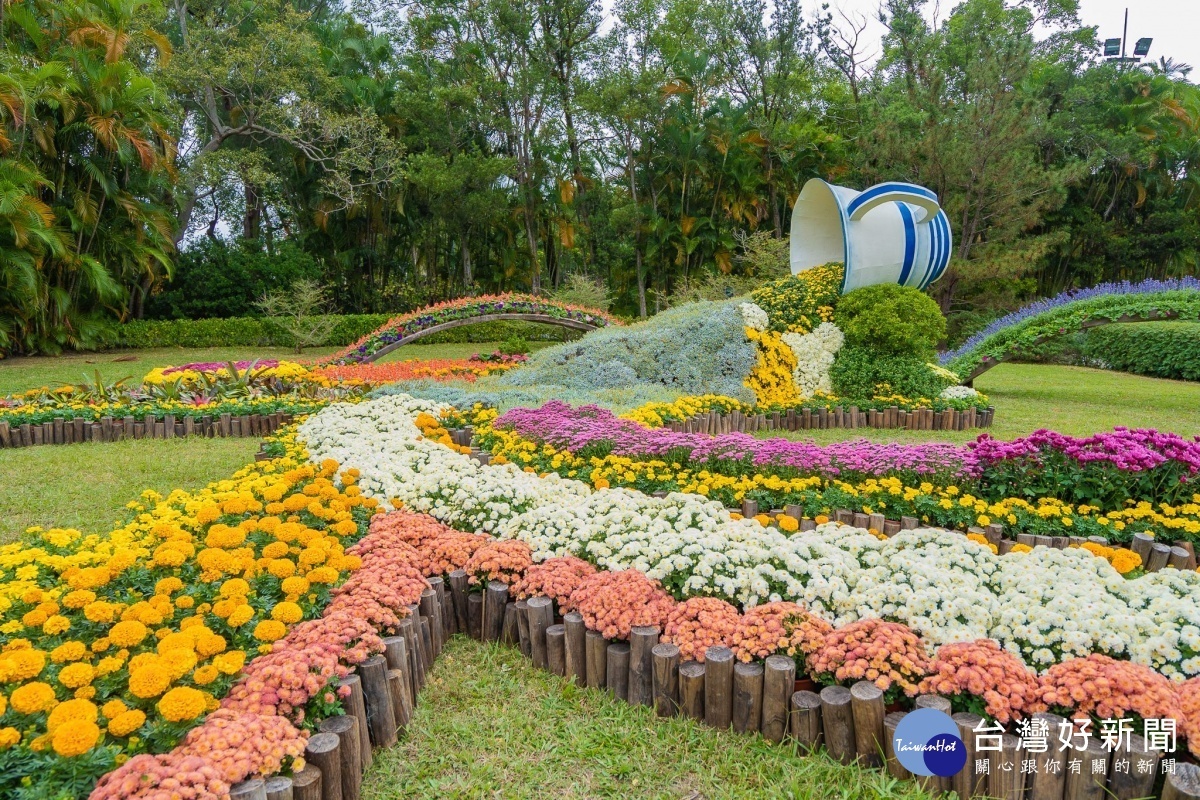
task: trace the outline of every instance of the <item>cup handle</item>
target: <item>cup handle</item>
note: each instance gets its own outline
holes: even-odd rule
[[[936,196],[932,191],[919,185],[901,182],[885,182],[868,188],[852,200],[847,207],[847,213],[850,221],[857,221],[874,208],[888,202],[902,202],[918,207],[919,211],[914,221],[919,224],[932,221],[941,209]]]

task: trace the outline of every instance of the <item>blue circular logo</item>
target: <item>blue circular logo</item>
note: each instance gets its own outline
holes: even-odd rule
[[[911,773],[922,776],[950,777],[961,771],[965,765],[967,754],[957,726],[950,716],[936,709],[917,709],[904,716],[898,725],[894,736],[893,747],[897,760]]]

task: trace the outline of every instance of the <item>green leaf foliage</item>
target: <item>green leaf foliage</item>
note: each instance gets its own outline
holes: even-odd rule
[[[930,297],[916,289],[890,284],[879,284],[854,290],[842,297],[835,310],[835,321],[845,334],[847,346],[867,350],[880,355],[905,356],[926,360],[933,358],[935,345],[946,335],[946,321],[937,305]]]
[[[1082,354],[1088,363],[1101,364],[1111,369],[1143,375],[1177,380],[1200,381],[1200,323],[1147,323],[1143,324],[1111,325],[1090,330],[1083,339]]]

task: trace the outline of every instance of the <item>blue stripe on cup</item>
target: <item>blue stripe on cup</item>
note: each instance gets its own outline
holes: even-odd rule
[[[901,202],[897,204],[905,230],[905,252],[901,271],[897,283],[902,286],[906,285],[914,264],[917,241],[917,234],[912,212],[905,203]]]

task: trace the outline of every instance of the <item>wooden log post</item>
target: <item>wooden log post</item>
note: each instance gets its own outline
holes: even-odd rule
[[[824,742],[822,715],[822,706],[820,696],[812,691],[802,690],[793,693],[789,705],[789,731],[792,738],[796,740],[802,752],[815,752]]]
[[[666,718],[676,716],[679,712],[679,671],[680,651],[677,645],[670,643],[658,643],[651,649],[652,667],[653,701],[657,716]]]
[[[1019,737],[1006,733],[1001,736],[1001,751],[991,753],[991,770],[987,780],[988,796],[1000,800],[1022,800],[1025,788],[1025,775],[1022,770],[1022,754]]]
[[[436,614],[441,630],[440,636],[442,645],[456,632],[456,625],[451,602],[449,598],[445,581],[442,577],[438,576],[426,579],[434,590],[436,597]]]
[[[952,781],[950,777],[932,776],[917,776],[917,783],[931,793],[949,792],[952,788]],[[934,708],[947,715],[951,715],[951,704],[948,699],[935,695],[920,695],[914,701],[915,708]]]
[[[1098,737],[1089,736],[1086,749],[1073,748],[1067,752],[1067,774],[1064,795],[1064,800],[1103,800],[1107,797],[1106,788],[1110,752]],[[1078,760],[1078,771],[1073,765]]]
[[[1200,766],[1188,763],[1176,763],[1174,774],[1167,774],[1161,800],[1200,800]]]
[[[761,733],[768,740],[777,743],[782,741],[788,730],[789,704],[794,688],[796,667],[793,658],[781,655],[772,655],[767,657],[764,664]]]
[[[411,615],[400,620],[399,635],[405,640],[409,665],[409,676],[411,691],[411,699],[414,709],[418,702],[418,694],[424,683],[424,668],[414,628],[415,617]]]
[[[964,800],[986,796],[986,775],[976,771],[977,754],[975,729],[983,722],[982,717],[972,713],[960,712],[952,715],[953,720],[958,728],[960,738],[965,746],[966,754],[965,766],[952,780],[953,787]]]
[[[359,746],[355,719],[347,716],[335,716],[322,721],[318,727],[321,732],[337,735],[340,743],[340,763],[341,797],[345,800],[355,800],[360,796],[362,776]]]
[[[492,642],[499,641],[502,633],[504,611],[508,601],[509,591],[508,585],[500,581],[489,581],[484,596],[483,619],[483,628],[482,633],[484,641]]]
[[[679,666],[679,680],[680,710],[684,716],[697,721],[703,721],[705,717],[705,664],[694,661],[687,661]]]
[[[342,788],[340,738],[336,733],[320,732],[311,736],[306,744],[305,760],[319,771],[321,778],[317,783],[320,787],[320,800],[343,800]]]
[[[1151,796],[1157,775],[1161,752],[1149,750],[1146,745],[1146,740],[1140,735],[1132,734],[1127,741],[1122,740],[1111,757],[1111,761],[1108,786],[1109,796],[1117,800],[1132,800]]]
[[[442,628],[437,619],[437,598],[436,591],[431,587],[422,591],[420,598],[420,612],[423,619],[428,619],[430,626],[430,635],[432,647],[431,654],[434,661],[440,655],[442,643]]]
[[[1028,800],[1062,800],[1066,779],[1066,757],[1057,745],[1050,744],[1045,752],[1033,753],[1034,769],[1027,779],[1028,786],[1027,793]],[[1061,722],[1065,721],[1063,717],[1048,713],[1038,713],[1033,715],[1033,721],[1043,720],[1051,734],[1052,743]]]
[[[831,756],[844,764],[852,764],[856,760],[857,754],[853,712],[851,704],[852,698],[850,690],[840,686],[830,686],[822,689],[820,695],[822,724],[825,746]]]
[[[403,672],[397,669],[389,669],[387,673],[388,682],[393,708],[393,712],[397,727],[397,731],[402,731],[406,729],[411,720],[412,710],[410,701],[407,696],[406,679]]]
[[[260,778],[250,778],[231,787],[229,791],[229,796],[230,800],[266,800],[266,792],[265,781]]]
[[[502,643],[519,647],[520,639],[518,626],[516,605],[514,601],[509,601],[505,607],[501,638]]]
[[[882,766],[884,762],[884,750],[883,746],[885,707],[882,691],[873,682],[864,680],[856,683],[850,689],[856,755],[860,764],[874,768]]]
[[[311,735],[304,755],[308,763],[315,764],[320,771],[320,796],[325,800],[355,800],[357,795],[343,795],[342,765],[346,760],[342,753],[342,735],[330,731],[327,725],[324,731]],[[358,733],[353,722],[348,725],[341,723],[349,733],[348,738],[356,738]],[[361,776],[357,766],[349,772],[354,772],[354,780],[361,781]],[[322,726],[331,720],[336,720],[341,717],[331,717],[322,721]],[[353,763],[358,759],[358,752],[354,752]]]
[[[652,706],[654,699],[654,683],[653,650],[659,639],[659,629],[654,626],[635,626],[631,628],[630,641],[630,667],[628,698],[630,705]]]
[[[732,717],[733,727],[737,733],[758,733],[761,727],[762,711],[762,698],[764,678],[764,666],[759,662],[739,663],[734,666]]]
[[[432,669],[434,654],[432,648],[432,637],[431,620],[427,617],[422,616],[420,620],[420,630],[423,653],[428,664],[427,671]]]
[[[586,657],[586,685],[590,688],[604,688],[607,680],[607,643],[599,631],[586,630],[585,635]]]
[[[274,776],[265,780],[265,794],[266,800],[294,800],[293,783],[292,778],[283,776]]]
[[[1143,566],[1147,564],[1149,560],[1152,547],[1155,543],[1153,536],[1144,532],[1134,533],[1130,545],[1130,549],[1141,557]]]
[[[304,768],[292,776],[292,793],[293,800],[322,800],[322,774],[319,768],[315,764],[307,763]]]
[[[369,731],[361,680],[359,676],[353,674],[347,676],[339,681],[339,687],[348,687],[349,693],[343,700],[343,705],[346,710],[346,714],[355,718],[358,722],[358,728],[360,739],[359,755],[361,763],[359,774],[366,771],[372,763],[372,754]]]
[[[469,630],[468,623],[468,584],[469,578],[464,569],[453,570],[449,575],[450,595],[455,617],[455,626],[458,632],[466,634]]]
[[[1191,553],[1185,548],[1181,546],[1172,546],[1168,562],[1168,566],[1181,570],[1188,570],[1191,559]]]
[[[566,638],[565,625],[561,624],[556,624],[548,627],[545,632],[548,668],[554,674],[561,677],[566,677],[565,650],[565,642]]]
[[[483,619],[484,599],[483,594],[473,593],[468,596],[468,632],[470,637],[476,640],[482,640],[483,633]]]
[[[518,632],[518,647],[521,653],[527,658],[532,658],[532,653],[529,632],[528,602],[526,599],[519,600],[514,604],[516,612]]]
[[[1169,561],[1171,554],[1171,548],[1163,543],[1155,542],[1152,546],[1148,561],[1144,563],[1147,572],[1156,572],[1166,567]]]
[[[628,701],[629,697],[629,674],[630,646],[628,642],[613,642],[607,646],[607,670],[606,685],[610,693],[618,699]]]
[[[885,761],[885,766],[889,775],[898,780],[909,780],[912,776],[911,772],[901,764],[895,753],[895,738],[896,730],[901,720],[906,716],[906,712],[889,712],[884,718],[884,740],[883,744]]]
[[[722,729],[730,728],[732,722],[734,655],[730,648],[722,646],[710,646],[705,653],[705,683],[704,690],[705,723],[711,727]]]
[[[566,641],[565,664],[567,677],[571,679],[581,688],[587,686],[586,649],[586,630],[581,613],[572,611],[566,614],[564,618]]]
[[[544,670],[549,668],[546,639],[546,631],[553,623],[553,601],[547,597],[539,596],[530,598],[527,602],[527,611],[529,623],[529,632],[533,665]]]
[[[394,708],[388,684],[387,673],[388,668],[386,658],[381,655],[374,655],[361,662],[357,668],[361,681],[370,739],[373,745],[378,748],[390,747],[396,743],[397,723],[394,714]]]

